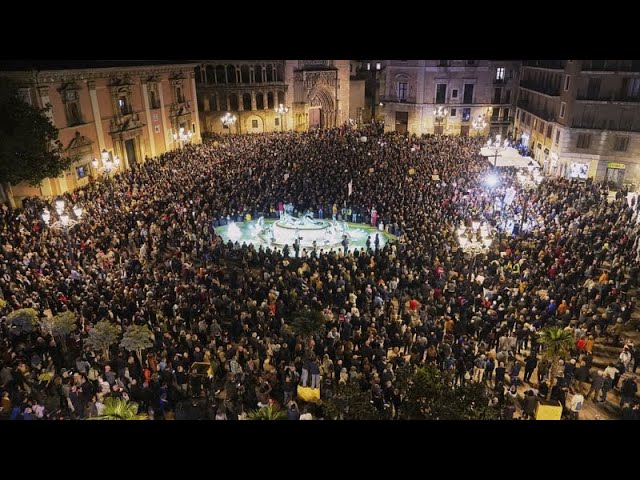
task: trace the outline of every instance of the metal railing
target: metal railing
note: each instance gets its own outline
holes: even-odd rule
[[[544,85],[534,82],[527,80],[520,80],[520,87],[550,96],[560,96],[560,87],[552,87],[549,85]]]

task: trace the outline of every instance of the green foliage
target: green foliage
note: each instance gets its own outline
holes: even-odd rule
[[[128,401],[122,398],[110,397],[105,400],[105,408],[103,414],[97,417],[90,418],[90,420],[147,420],[148,416],[145,414],[138,414],[138,403]]]
[[[38,320],[38,315],[37,311],[31,308],[24,308],[22,309],[15,310],[7,316],[7,323],[11,328],[11,333],[19,334],[32,332],[37,324]]]
[[[248,413],[247,418],[249,420],[285,420],[287,417],[286,413],[280,409],[271,405],[252,411]]]
[[[489,406],[489,401],[484,385],[467,382],[464,387],[452,388],[449,377],[434,366],[430,365],[423,368],[419,368],[408,377],[405,383],[404,398],[401,409],[401,416],[408,419],[423,420],[474,420],[495,418],[497,412]]]
[[[569,354],[574,344],[573,334],[560,327],[549,327],[538,333],[538,341],[543,347],[543,354],[545,358],[551,361],[556,361],[562,358],[566,358]]]
[[[358,382],[354,381],[349,381],[348,383],[338,385],[335,395],[329,400],[323,402],[327,418],[333,419],[356,420],[378,420],[381,418],[379,413],[372,403],[371,390],[361,391]]]
[[[76,323],[76,316],[73,312],[67,311],[54,316],[51,320],[52,326],[52,331],[53,335],[64,338],[72,332],[77,328]]]
[[[120,333],[117,327],[107,320],[101,320],[90,331],[87,338],[85,339],[84,344],[93,348],[103,350],[108,359],[108,350],[113,344],[117,342]]]
[[[307,339],[324,332],[325,326],[325,318],[322,312],[317,310],[303,310],[294,314],[291,324],[291,328],[295,335]]]
[[[37,186],[44,178],[58,176],[69,167],[73,159],[62,157],[62,146],[58,139],[58,131],[48,118],[43,115],[43,110],[28,104],[20,97],[17,85],[12,80],[0,76],[0,178],[4,182],[15,184],[25,181]]]
[[[153,345],[153,334],[147,325],[130,325],[125,332],[119,345],[126,350],[133,352],[133,351],[138,352]]]
[[[538,341],[543,347],[543,357],[550,361],[550,366],[549,379],[550,377],[549,391],[546,399],[550,399],[553,387],[556,380],[559,360],[568,356],[574,344],[573,334],[560,327],[548,327],[538,333]]]

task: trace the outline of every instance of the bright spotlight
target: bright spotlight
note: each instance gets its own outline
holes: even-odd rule
[[[498,181],[498,177],[494,174],[489,174],[491,175],[488,175],[485,181],[488,186],[490,187],[494,187],[497,185]]]

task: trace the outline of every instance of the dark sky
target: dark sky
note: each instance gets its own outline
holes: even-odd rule
[[[35,59],[23,60],[11,59],[13,60],[0,60],[0,70],[10,71],[15,70],[45,70],[68,69],[95,68],[123,67],[128,66],[155,65],[177,63],[189,63],[185,60],[179,60],[175,59],[171,60],[80,60],[76,59],[70,60],[55,60],[51,59],[39,60]]]

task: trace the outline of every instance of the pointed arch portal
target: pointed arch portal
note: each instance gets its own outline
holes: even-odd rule
[[[335,126],[335,104],[331,94],[324,88],[320,87],[316,87],[310,91],[308,96],[309,112],[309,129],[320,128],[330,128]]]

